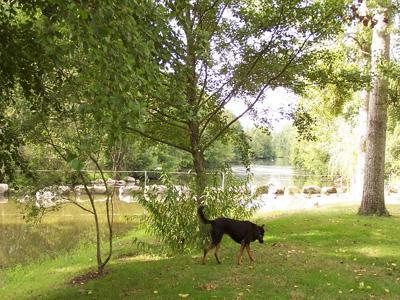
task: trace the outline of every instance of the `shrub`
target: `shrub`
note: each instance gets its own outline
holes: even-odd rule
[[[146,209],[145,224],[147,231],[158,238],[164,243],[168,245],[173,252],[186,252],[205,244],[200,232],[199,221],[197,215],[197,203],[195,195],[190,188],[173,185],[170,179],[166,174],[161,175],[162,186],[152,186],[139,201],[142,206]],[[211,219],[222,216],[238,219],[249,219],[258,207],[255,198],[243,184],[238,186],[230,186],[225,189],[213,187],[207,187],[201,199],[206,208],[207,217]]]

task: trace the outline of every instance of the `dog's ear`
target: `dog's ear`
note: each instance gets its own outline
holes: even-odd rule
[[[261,228],[264,228],[265,224],[263,224],[262,223]]]

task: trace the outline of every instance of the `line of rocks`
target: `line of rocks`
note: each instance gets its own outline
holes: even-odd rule
[[[314,185],[305,186],[302,188],[295,186],[275,186],[273,183],[268,185],[262,186],[257,187],[256,194],[270,194],[278,196],[279,195],[294,195],[302,193],[307,195],[324,194],[328,195],[331,194],[336,194],[341,191],[334,186],[327,186],[321,187]]]

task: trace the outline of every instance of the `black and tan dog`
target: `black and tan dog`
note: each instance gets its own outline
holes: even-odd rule
[[[215,256],[218,263],[221,263],[219,255],[220,249],[220,243],[224,234],[228,234],[232,239],[241,245],[237,259],[238,265],[242,264],[242,257],[245,247],[251,261],[255,260],[251,250],[250,249],[250,243],[256,240],[263,244],[264,229],[264,225],[259,226],[249,221],[242,221],[226,218],[218,218],[214,220],[208,220],[204,213],[204,206],[198,206],[198,214],[201,221],[205,224],[211,224],[211,228],[210,232],[211,238],[211,243],[208,247],[204,249],[204,253],[202,263],[205,264],[207,253],[215,247]]]

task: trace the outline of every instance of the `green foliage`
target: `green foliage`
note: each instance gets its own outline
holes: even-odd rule
[[[23,158],[21,151],[22,146],[24,142],[20,133],[18,130],[17,124],[13,121],[4,116],[0,110],[0,182],[13,182],[17,174],[17,169],[19,168],[23,171],[29,175],[29,172],[27,172],[27,162]],[[0,104],[1,107],[1,101]]]
[[[291,113],[291,117],[293,120],[293,125],[296,127],[298,135],[299,138],[308,141],[312,141],[316,139],[315,133],[313,130],[315,126],[315,119],[310,112],[301,105],[298,105],[295,110]]]
[[[309,86],[305,85],[302,93],[303,97],[299,102],[297,108],[292,114],[299,138],[291,147],[291,161],[295,166],[316,174],[339,174],[348,178],[352,177],[357,158],[358,144],[357,127],[357,118],[361,104],[359,90],[368,88],[370,78],[366,75],[368,70],[359,70],[359,58],[353,49],[344,45],[340,39],[338,45],[325,52],[314,64],[315,68],[308,74]],[[363,41],[362,47],[367,42]],[[355,38],[359,42],[359,37]]]
[[[293,143],[290,155],[290,163],[297,168],[304,170],[312,174],[328,174],[328,165],[329,157],[327,151],[322,147],[321,143],[316,143],[312,141],[301,140],[297,140],[292,142]]]
[[[223,169],[223,168],[226,164],[227,163],[233,161],[235,158],[234,147],[232,143],[228,143],[224,144],[224,143],[220,141],[217,141],[213,144],[214,145],[205,151],[205,157],[208,170],[209,169]]]
[[[144,197],[140,199],[140,203],[147,211],[145,218],[146,229],[157,238],[170,247],[173,252],[182,252],[189,251],[198,246],[204,243],[200,235],[199,222],[197,216],[197,202],[193,192],[187,186],[176,186],[168,176],[164,174],[161,177],[162,187],[156,186],[147,191]],[[211,219],[222,216],[240,219],[249,219],[253,213],[257,210],[258,206],[255,198],[244,185],[229,185],[229,178],[227,178],[228,187],[224,189],[215,187],[207,187],[202,197],[202,201],[206,206],[206,210],[207,214]]]
[[[274,152],[276,157],[288,159],[290,155],[290,152],[291,146],[294,141],[297,137],[296,132],[296,128],[290,125],[285,125],[280,131],[276,132],[273,133],[272,138],[272,143]]]
[[[393,116],[397,119],[400,114],[400,63],[397,61],[392,61],[387,65],[383,67],[383,71],[385,75],[389,82],[389,101],[390,105],[389,116]]]
[[[250,144],[253,156],[257,159],[272,159],[276,157],[274,150],[273,143],[273,139],[271,135],[266,132],[265,132],[260,129],[254,129],[250,131],[249,130],[248,134],[250,137]]]
[[[400,133],[400,125],[398,121],[395,121],[395,124],[393,125],[393,129],[390,129],[387,134],[387,142],[385,162],[385,168],[388,174],[393,175],[398,177],[400,174],[400,149],[399,145]]]
[[[35,99],[36,97],[44,94],[45,88],[42,74],[52,66],[46,60],[47,58],[42,44],[40,41],[41,29],[38,25],[38,17],[35,12],[35,6],[31,3],[15,3],[15,1],[2,1],[0,4],[0,146],[0,182],[7,182],[12,183],[16,177],[18,169],[29,176],[27,165],[21,152],[21,148],[25,143],[24,132],[20,127],[20,112],[16,109],[15,105],[18,99],[23,97],[30,101],[29,105],[34,109],[37,109]]]

